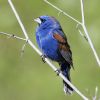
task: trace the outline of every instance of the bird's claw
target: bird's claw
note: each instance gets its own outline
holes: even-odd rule
[[[58,77],[61,71],[61,69],[57,69],[55,72],[57,73],[57,75]]]
[[[45,55],[41,55],[42,61],[45,63],[46,62],[45,59],[46,58]]]

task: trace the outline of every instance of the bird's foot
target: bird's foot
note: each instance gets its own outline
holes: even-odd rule
[[[45,55],[41,55],[42,60],[45,64],[46,61],[45,60],[46,56]]]
[[[55,72],[57,73],[57,75],[58,77],[61,71],[61,69],[57,69]]]

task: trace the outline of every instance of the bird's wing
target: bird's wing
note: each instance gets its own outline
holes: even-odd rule
[[[72,53],[70,49],[70,46],[69,46],[66,38],[62,36],[58,33],[54,33],[53,36],[58,42],[59,44],[59,48],[60,52],[63,57],[69,64],[73,66],[72,57]]]

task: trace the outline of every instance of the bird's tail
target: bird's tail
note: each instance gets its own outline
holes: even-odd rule
[[[63,75],[70,81],[71,81],[70,76],[70,64],[69,64],[66,62],[65,62],[61,64],[61,70]],[[71,94],[72,94],[73,90],[63,79],[64,89],[65,94],[68,94],[66,93]]]

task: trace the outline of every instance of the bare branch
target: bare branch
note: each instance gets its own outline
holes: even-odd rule
[[[97,100],[97,99],[98,87],[96,86],[95,90],[95,94],[93,98],[93,100]]]
[[[81,22],[80,22],[76,19],[65,12],[51,3],[49,1],[45,0],[43,1],[50,5],[54,8],[60,12],[74,21],[79,24],[81,24]]]
[[[84,0],[80,0],[81,4],[81,8],[82,20],[82,24],[85,24],[84,15]]]
[[[16,36],[16,35],[3,32],[0,32],[0,34],[3,34],[9,36],[9,38],[12,37],[17,39],[26,41],[26,39]]]
[[[0,34],[2,34],[8,36],[8,38],[15,38],[19,40],[23,40],[26,41],[24,45],[22,46],[21,53],[21,58],[23,56],[24,50],[26,46],[27,42],[27,40],[23,38],[16,36],[16,35],[3,32],[0,32]]]
[[[88,41],[87,37],[82,33],[80,29],[78,29],[79,32],[81,36],[83,36],[86,40],[87,41]]]
[[[84,37],[87,39],[90,46],[93,52],[95,58],[100,68],[100,60],[95,49],[90,37],[86,27],[85,25],[84,14],[84,1],[82,0],[80,0],[81,4],[81,10],[82,18],[82,22],[80,22],[73,17],[71,16],[67,13],[62,10],[56,6],[54,5],[50,2],[46,0],[43,1],[57,10],[62,13],[66,16],[73,20],[74,21],[78,24],[82,26],[83,29],[86,36]],[[79,31],[79,33],[80,33],[80,32]],[[81,34],[81,36],[82,36],[82,35]]]
[[[82,19],[82,24],[81,24],[83,28],[85,34],[88,40],[88,42],[92,50],[97,62],[100,68],[100,60],[95,49],[90,37],[86,27],[85,25],[84,14],[84,9],[83,4],[84,6],[83,1],[84,0],[80,0],[81,2],[81,7]]]
[[[15,15],[18,20],[17,20],[25,36],[28,41],[28,36],[24,27],[22,23],[21,22],[20,18],[16,12],[16,11],[11,1],[12,0],[8,0],[9,3]]]
[[[81,36],[85,38],[86,40],[87,41],[88,41],[87,37],[83,34],[79,27],[79,24],[77,24],[76,28],[77,28]]]
[[[26,46],[28,42],[27,39],[25,43],[22,47],[21,52],[21,57],[22,57]]]

